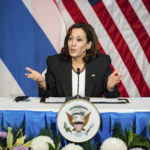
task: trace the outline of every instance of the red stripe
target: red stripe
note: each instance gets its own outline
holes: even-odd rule
[[[70,3],[70,0],[62,0],[63,3],[66,9],[74,21],[75,22],[83,22],[88,23],[86,19],[83,15],[82,13],[74,1],[75,0],[72,0]],[[128,94],[123,84],[121,83],[123,82],[120,82],[119,87],[120,87],[119,92],[120,90],[120,96],[123,97],[128,97]],[[100,43],[98,45],[101,52],[101,53],[105,54],[105,52],[102,47]],[[79,18],[77,17],[78,15],[79,17]],[[112,66],[113,70],[114,70],[114,69]]]
[[[85,19],[80,10],[74,1],[75,0],[69,1],[71,0],[62,0],[63,3],[67,10],[70,14],[72,17],[75,23],[76,22],[83,22],[87,23],[86,19]]]
[[[56,0],[53,0],[53,1],[57,7],[57,5]]]
[[[142,0],[145,6],[149,12],[150,14],[150,0]]]
[[[149,93],[149,89],[138,66],[133,56],[128,47],[128,46],[124,40],[117,27],[111,17],[105,6],[101,1],[94,6],[93,7],[93,8],[101,22],[106,30],[112,41],[116,47],[120,55],[124,61],[125,64],[128,69],[128,70],[131,75],[131,76],[137,87],[141,96],[147,96],[147,93]]]
[[[130,4],[129,1],[125,0],[116,0],[116,1],[122,12],[126,18],[132,29],[138,39],[143,50],[150,64],[150,40],[149,36],[146,31],[141,22],[138,18],[134,10]]]

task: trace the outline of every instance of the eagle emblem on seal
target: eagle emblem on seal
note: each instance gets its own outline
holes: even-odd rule
[[[87,134],[90,130],[90,128],[86,130],[85,127],[87,124],[89,120],[91,112],[89,112],[87,108],[86,108],[82,106],[78,105],[76,106],[75,106],[71,108],[70,107],[70,112],[66,112],[68,119],[69,123],[73,128],[74,129],[69,129],[69,132],[78,131],[76,132],[86,131]]]

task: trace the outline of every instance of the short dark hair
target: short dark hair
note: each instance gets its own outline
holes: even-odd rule
[[[90,24],[84,23],[76,23],[74,24],[69,28],[66,36],[65,39],[63,48],[61,50],[61,55],[64,56],[64,59],[67,60],[71,58],[69,54],[68,43],[69,36],[70,36],[73,29],[76,28],[81,28],[85,31],[87,40],[87,42],[90,42],[91,40],[92,44],[90,49],[86,51],[86,54],[83,59],[86,63],[87,62],[92,59],[94,59],[101,54],[100,53],[98,46],[98,39],[94,29]]]

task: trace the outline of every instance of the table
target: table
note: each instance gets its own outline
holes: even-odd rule
[[[0,97],[0,110],[24,110],[41,111],[49,111],[58,112],[61,107],[64,104],[62,103],[40,103],[40,98],[36,97],[31,97],[30,96],[29,101],[25,101],[19,102],[18,103],[14,101],[14,98],[10,97]],[[144,98],[129,98],[130,103],[124,104],[94,104],[97,108],[100,113],[105,112],[118,112],[122,113],[129,112],[145,112],[150,111],[150,98],[146,97]],[[109,101],[109,99],[101,98],[91,98],[91,102],[93,102],[107,100]],[[61,101],[61,102],[65,101],[65,98],[56,98],[52,97],[54,98],[49,98],[53,100],[53,102]]]
[[[40,103],[40,98],[34,97],[29,98],[29,101],[19,102],[15,102],[12,97],[0,97],[0,122],[3,126],[7,128],[8,126],[7,122],[8,123],[12,126],[16,126],[14,125],[20,126],[23,121],[25,124],[25,133],[27,136],[27,138],[31,136],[35,137],[39,135],[40,130],[48,126],[51,126],[51,129],[57,131],[57,133],[59,133],[57,127],[56,121],[57,115],[57,113],[63,104],[61,103]],[[100,113],[101,121],[101,125],[99,130],[97,134],[94,138],[94,140],[99,142],[100,144],[107,138],[112,136],[112,130],[115,124],[117,123],[121,123],[123,130],[125,127],[128,131],[129,130],[131,126],[135,127],[135,133],[145,136],[150,139],[150,137],[148,129],[148,123],[150,119],[150,98],[130,98],[129,101],[131,103],[123,104],[94,104],[97,108]],[[91,101],[102,101],[105,99],[101,98],[91,98]],[[64,98],[51,98],[55,101],[60,100],[58,99],[64,100]],[[63,140],[62,145],[63,145],[68,141]],[[0,131],[2,131],[2,129],[0,126]]]

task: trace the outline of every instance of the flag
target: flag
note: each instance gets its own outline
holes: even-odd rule
[[[26,72],[25,67],[29,67],[42,73],[46,68],[46,60],[47,56],[52,55],[59,53],[60,49],[62,46],[66,32],[65,26],[59,12],[58,8],[52,0],[12,0],[1,0],[0,3],[0,96],[16,96],[23,95],[34,96],[38,96],[38,88],[36,82],[26,77],[25,74]]]
[[[119,69],[119,73],[123,75],[122,81],[118,84],[118,87],[122,97],[150,97],[150,35],[150,1],[148,0],[102,0],[56,0],[58,7],[68,30],[69,26],[76,22],[83,22],[91,24],[94,28],[98,37],[100,50],[102,53],[110,55],[112,62],[112,70]]]
[[[80,22],[85,22],[91,24],[94,28],[98,37],[99,42],[99,46],[101,53],[110,55],[112,62],[111,66],[112,70],[119,69],[119,73],[124,76],[118,86],[120,92],[122,97],[146,97],[150,96],[150,50],[150,5],[149,0],[102,0],[27,0],[2,0],[0,3],[0,84],[0,96],[19,95],[38,96],[37,84],[30,79],[27,79],[25,75],[26,72],[25,67],[29,67],[42,73],[46,68],[46,60],[47,56],[59,53],[63,44],[66,31],[73,23]]]

